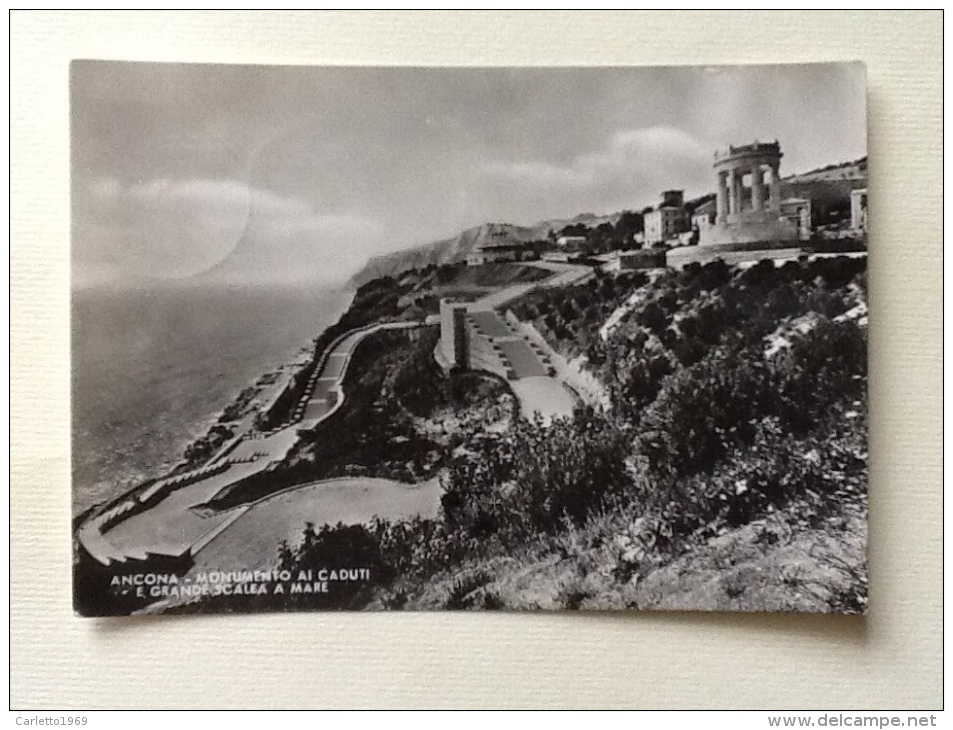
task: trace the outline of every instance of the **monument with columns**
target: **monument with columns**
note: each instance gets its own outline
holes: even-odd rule
[[[764,248],[779,247],[798,238],[798,230],[790,220],[782,215],[779,168],[782,155],[779,142],[763,143],[756,141],[751,144],[735,146],[716,152],[714,166],[717,183],[715,224],[701,229],[699,245],[764,244]]]

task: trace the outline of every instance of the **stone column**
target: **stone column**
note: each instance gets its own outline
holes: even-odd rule
[[[718,172],[717,179],[718,184],[716,196],[716,223],[723,224],[726,218],[728,203],[728,192],[724,173]]]
[[[743,170],[737,169],[736,168],[734,177],[735,209],[736,213],[742,213],[743,209],[744,186],[743,185]]]
[[[756,165],[751,169],[752,210],[757,211],[761,210],[763,206],[763,192],[762,171],[760,165]]]
[[[730,169],[727,174],[728,211],[728,215],[738,214],[738,205],[736,181],[736,174],[734,169]]]
[[[769,195],[769,201],[768,208],[775,212],[780,211],[780,196],[779,167],[778,163],[773,163],[770,168]]]

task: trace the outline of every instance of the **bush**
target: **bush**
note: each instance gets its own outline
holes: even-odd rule
[[[581,410],[571,419],[556,419],[549,426],[522,421],[510,435],[483,440],[477,453],[461,455],[455,459],[444,482],[443,511],[448,528],[475,539],[498,538],[505,544],[519,544],[531,535],[556,533],[566,521],[580,525],[601,503],[604,496],[624,490],[629,481],[625,466],[629,447],[621,431],[602,415],[589,410]]]
[[[687,536],[701,529],[712,535],[722,526],[732,528],[747,524],[793,502],[799,502],[798,517],[808,527],[815,527],[830,516],[836,505],[865,504],[867,479],[866,420],[859,418],[845,418],[842,404],[833,408],[828,418],[806,436],[798,437],[786,431],[777,418],[764,418],[756,425],[750,446],[734,449],[710,471],[684,478],[652,482],[642,495],[647,511],[661,516],[660,524],[668,526],[667,534],[672,537]]]
[[[661,333],[667,325],[667,318],[664,310],[658,305],[654,303],[649,303],[641,312],[638,317],[639,324],[657,335]]]
[[[660,474],[685,476],[710,467],[730,449],[750,442],[753,435],[753,421],[765,414],[771,399],[770,373],[756,352],[728,347],[715,349],[694,366],[680,370],[671,378],[642,418],[643,433],[639,440],[640,452],[647,457],[650,466]]]
[[[865,394],[867,385],[867,339],[865,330],[852,321],[835,322],[822,317],[808,333],[793,340],[791,348],[779,354],[775,367],[777,372],[778,413],[786,429],[802,433],[811,428],[826,412],[830,404],[841,398],[855,399]]]
[[[394,571],[383,559],[378,535],[362,525],[350,525],[322,526],[317,532],[313,523],[307,523],[303,532],[301,541],[294,550],[284,543],[279,548],[279,570],[288,570],[295,577],[302,571],[311,570],[316,575],[323,567],[337,571],[351,569],[368,569],[371,580],[343,581],[330,584],[328,593],[302,594],[289,594],[284,600],[286,606],[292,608],[323,608],[350,609],[364,607],[377,586],[390,584],[394,577]]]

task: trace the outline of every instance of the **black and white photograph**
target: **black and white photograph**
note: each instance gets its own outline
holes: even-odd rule
[[[70,67],[72,577],[74,611],[81,616],[330,610],[676,610],[864,614],[868,607],[867,79],[863,63],[640,67],[404,67],[219,65],[77,60]]]

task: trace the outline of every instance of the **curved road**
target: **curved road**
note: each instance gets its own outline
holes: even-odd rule
[[[384,330],[406,329],[421,327],[421,322],[396,322],[394,323],[383,323],[367,329],[355,331],[348,335],[330,352],[322,369],[311,381],[306,406],[302,415],[302,425],[308,428],[312,428],[337,410],[344,401],[343,381],[352,356],[358,345],[368,336]]]
[[[345,396],[343,384],[351,358],[357,347],[366,337],[384,330],[409,329],[421,327],[425,323],[412,321],[384,323],[353,331],[343,337],[328,354],[321,369],[314,374],[302,399],[303,407],[299,405],[299,417],[289,424],[263,437],[244,439],[227,457],[232,460],[255,457],[270,462],[282,460],[296,441],[298,429],[310,429],[331,416],[343,405]]]

